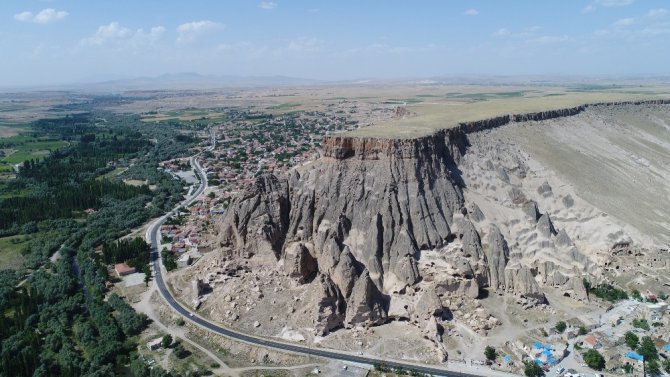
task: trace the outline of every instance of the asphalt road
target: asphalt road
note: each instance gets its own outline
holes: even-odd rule
[[[255,345],[308,355],[364,364],[382,364],[392,368],[400,368],[438,376],[455,377],[474,377],[479,375],[449,371],[437,367],[425,366],[382,359],[373,358],[360,355],[356,355],[334,350],[320,349],[272,340],[241,333],[215,324],[200,317],[183,306],[172,296],[163,279],[158,241],[161,226],[169,216],[175,213],[178,208],[190,205],[207,188],[207,178],[195,155],[189,160],[200,179],[200,185],[196,191],[168,214],[154,221],[147,230],[146,237],[151,245],[151,258],[153,266],[154,279],[160,293],[169,305],[178,313],[188,320],[210,331],[223,336]]]

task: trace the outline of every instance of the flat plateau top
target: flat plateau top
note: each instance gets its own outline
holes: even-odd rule
[[[520,114],[554,110],[595,103],[663,99],[670,98],[670,86],[627,86],[626,87],[543,88],[539,87],[517,88],[513,90],[496,88],[478,88],[486,91],[477,92],[478,87],[469,87],[462,92],[454,92],[441,95],[416,95],[416,99],[410,98],[403,102],[399,102],[398,106],[404,107],[407,111],[407,115],[401,116],[349,132],[340,136],[386,138],[413,138],[433,134],[436,130],[454,127],[460,123],[485,119],[508,114]]]

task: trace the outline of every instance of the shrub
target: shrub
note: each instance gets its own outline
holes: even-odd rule
[[[544,377],[545,373],[543,369],[537,364],[535,362],[531,361],[532,362],[524,362],[524,373],[526,377]]]
[[[484,354],[487,359],[493,361],[496,359],[496,350],[495,348],[490,346],[486,346],[485,351],[484,349]]]
[[[650,327],[646,319],[635,319],[632,321],[632,325],[637,328],[640,328],[644,330],[649,331],[650,329]]]
[[[555,328],[559,333],[563,333],[567,328],[567,324],[564,321],[560,321],[556,323]]]
[[[591,368],[597,370],[601,370],[605,365],[605,361],[603,357],[597,350],[591,349],[584,353],[583,356],[584,362]]]
[[[162,337],[161,345],[163,348],[167,348],[172,344],[173,340],[172,336],[169,334],[166,335]]]
[[[635,350],[639,344],[639,340],[638,336],[630,331],[629,331],[624,334],[624,339],[627,346],[633,350]]]

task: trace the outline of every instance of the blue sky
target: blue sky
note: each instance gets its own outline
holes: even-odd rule
[[[181,72],[222,75],[278,75],[322,79],[399,78],[465,75],[526,75],[563,74],[567,75],[670,74],[670,4],[667,0],[445,1],[365,1],[331,0],[327,1],[159,0],[3,0],[0,5],[0,86],[68,83]]]

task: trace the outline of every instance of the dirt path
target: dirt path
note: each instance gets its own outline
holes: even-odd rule
[[[152,281],[150,288],[142,294],[140,301],[132,305],[136,311],[146,314],[148,318],[152,320],[159,328],[165,332],[170,334],[174,337],[178,337],[195,348],[201,351],[221,366],[218,368],[211,371],[217,375],[239,376],[237,370],[230,368],[226,363],[213,353],[204,347],[187,338],[185,329],[180,327],[168,326],[161,322],[158,315],[151,304],[151,298],[154,292],[156,292],[156,287]]]

